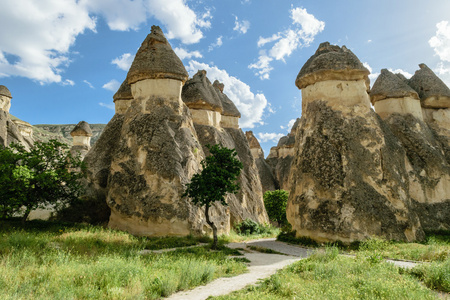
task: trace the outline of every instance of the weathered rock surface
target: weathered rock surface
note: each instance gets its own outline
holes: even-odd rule
[[[296,81],[297,86],[302,89],[302,99],[305,103],[302,116],[295,139],[294,154],[290,177],[290,193],[287,211],[287,217],[298,236],[306,236],[319,241],[337,241],[350,242],[376,236],[398,240],[421,240],[424,236],[417,214],[414,212],[409,193],[409,180],[407,171],[405,150],[379,116],[370,109],[369,98],[367,91],[368,72],[350,50],[323,43],[301,70]]]
[[[35,140],[43,141],[47,141],[50,139],[56,139],[67,144],[67,145],[72,146],[73,144],[73,140],[70,134],[71,131],[75,128],[76,124],[39,124],[37,125],[33,125],[33,136]],[[89,124],[92,132],[92,136],[90,142],[92,147],[96,143],[103,131],[106,125],[107,124]]]
[[[184,186],[200,168],[200,161],[205,157],[192,122],[192,116],[189,110],[181,100],[181,87],[187,79],[187,73],[178,57],[174,53],[159,27],[153,26],[151,32],[141,46],[127,76],[127,81],[130,85],[133,99],[129,100],[130,106],[125,110],[118,111],[105,129],[99,140],[90,151],[85,158],[89,168],[89,188],[91,196],[107,203],[111,211],[109,222],[110,227],[128,231],[132,234],[150,236],[173,235],[185,235],[191,233],[204,233],[210,230],[204,219],[204,211],[195,206],[187,199],[181,197],[184,191]],[[220,205],[214,205],[211,211],[211,218],[217,226],[220,233],[227,233],[230,227],[228,209]]]
[[[74,128],[70,133],[73,139],[73,145],[70,149],[71,154],[75,156],[75,155],[79,155],[83,159],[89,150],[91,146],[90,145],[90,140],[93,134],[91,129],[88,123],[84,121],[80,121]]]
[[[281,138],[280,139],[276,147],[272,147],[266,161],[271,168],[273,172],[275,178],[280,188],[286,190],[290,190],[289,181],[289,177],[291,166],[294,156],[294,152],[295,138],[300,119],[298,118],[292,127],[291,131],[288,135]]]
[[[265,160],[264,153],[256,137],[254,136],[252,131],[246,131],[245,134],[250,147],[250,150],[254,158],[258,171],[262,186],[263,194],[267,191],[272,191],[280,188],[277,181],[273,175],[272,169],[269,164]]]
[[[261,223],[267,223],[268,219],[263,202],[263,196],[261,182],[256,164],[251,152],[247,139],[240,128],[236,128],[240,114],[234,104],[223,92],[223,84],[216,82],[214,87],[206,76],[206,71],[198,71],[192,79],[188,80],[183,88],[182,98],[192,113],[195,128],[199,141],[202,146],[205,153],[209,153],[206,145],[220,144],[231,149],[235,149],[240,160],[243,164],[243,168],[238,179],[240,186],[239,192],[235,195],[227,195],[227,201],[229,208],[231,226],[248,218]],[[207,122],[197,112],[203,109],[203,116],[214,113],[218,114],[213,122]],[[233,123],[229,127],[222,128],[230,123],[223,124],[222,119],[226,113],[225,117],[233,118]]]

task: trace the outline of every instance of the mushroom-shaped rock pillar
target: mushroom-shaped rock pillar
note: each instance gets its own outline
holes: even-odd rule
[[[125,79],[121,85],[118,90],[114,95],[113,98],[115,106],[115,113],[118,114],[124,114],[131,105],[131,101],[133,98],[131,91],[131,86],[129,85],[127,80]]]
[[[446,137],[449,142],[450,140],[450,90],[442,80],[428,67],[424,64],[419,64],[420,69],[413,75],[409,81],[409,85],[417,92],[420,98],[424,120],[437,130],[440,134]]]
[[[80,154],[83,159],[91,147],[90,145],[90,141],[93,134],[91,129],[88,123],[84,121],[80,121],[74,128],[70,133],[73,139],[73,145],[70,150],[72,154],[73,155]]]
[[[370,101],[367,92],[369,86],[368,71],[354,54],[344,46],[340,47],[326,42],[321,44],[315,53],[305,64],[300,71],[296,79],[295,83],[302,93],[302,111],[306,111],[306,106],[311,102],[317,100],[328,101],[327,105],[342,111],[344,111],[356,105],[370,108]]]
[[[346,48],[323,43],[301,69],[295,83],[302,91],[303,108],[295,139],[294,154],[289,177],[289,187],[290,191],[287,209],[287,218],[298,236],[305,236],[320,242],[339,240],[347,243],[375,236],[391,239],[411,241],[425,237],[418,216],[412,209],[408,187],[408,175],[405,164],[407,159],[404,149],[389,129],[370,107],[369,96],[367,92],[369,72],[352,52]]]
[[[182,98],[185,104],[189,107],[195,124],[212,126],[219,128],[220,126],[222,110],[222,103],[216,90],[206,76],[206,70],[199,70],[183,87],[182,94]]]
[[[5,111],[9,113],[9,112],[11,105],[11,101],[12,97],[10,92],[8,88],[6,86],[2,85],[0,85],[0,109]]]
[[[213,85],[217,92],[221,100],[223,109],[222,111],[221,124],[222,128],[230,128],[239,129],[239,119],[241,115],[239,111],[235,105],[228,97],[225,93],[223,93],[224,88],[224,84],[216,80]]]
[[[423,120],[422,111],[418,94],[410,87],[407,84],[400,76],[392,73],[386,69],[382,69],[370,92],[371,101],[374,106],[375,110],[380,117],[384,119],[395,113],[404,115],[406,114],[410,114],[420,120]]]

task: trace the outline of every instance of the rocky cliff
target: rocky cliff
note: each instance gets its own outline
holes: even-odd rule
[[[59,141],[63,142],[71,146],[73,145],[73,140],[70,134],[77,124],[38,124],[33,126],[33,135],[36,140],[47,141],[56,137]],[[92,132],[91,142],[90,140],[91,146],[94,145],[100,136],[106,125],[107,124],[89,124]]]

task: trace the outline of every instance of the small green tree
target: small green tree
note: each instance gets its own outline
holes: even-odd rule
[[[276,190],[274,191],[269,191],[265,192],[263,197],[266,210],[270,220],[277,222],[279,226],[287,225],[286,211],[289,194],[286,190]]]
[[[73,157],[68,150],[68,146],[55,140],[51,140],[48,142],[36,142],[29,152],[21,145],[12,143],[10,146],[0,150],[0,217],[3,218],[9,217],[23,210],[22,220],[25,221],[32,210],[45,207],[51,205],[57,208],[65,205],[78,198],[82,190],[81,184],[79,180],[84,176],[84,165],[79,157]]]
[[[205,205],[205,215],[207,224],[213,229],[213,242],[212,249],[217,249],[217,226],[210,220],[209,209],[212,204],[217,201],[226,206],[225,195],[228,193],[236,193],[239,189],[239,185],[235,182],[243,166],[241,162],[236,157],[237,154],[235,149],[229,149],[220,145],[211,146],[207,145],[211,155],[205,158],[201,163],[203,168],[200,174],[194,174],[190,182],[186,185],[186,189],[183,195],[189,197],[194,204],[201,207]]]

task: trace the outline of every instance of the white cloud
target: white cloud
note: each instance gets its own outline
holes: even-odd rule
[[[211,82],[218,80],[224,84],[224,92],[234,103],[240,112],[242,116],[239,122],[241,128],[252,128],[257,124],[262,124],[262,118],[264,110],[267,105],[267,100],[264,95],[265,94],[259,93],[255,94],[251,91],[250,86],[233,76],[229,75],[226,71],[210,65],[191,60],[186,68],[192,77],[198,70],[207,70],[207,75]]]
[[[95,31],[97,17],[103,17],[111,30],[133,30],[146,23],[149,17],[153,17],[163,24],[166,35],[169,39],[175,38],[186,44],[198,43],[203,36],[202,30],[211,27],[211,14],[207,9],[202,13],[195,12],[186,4],[187,0],[52,0],[2,0],[0,12],[0,77],[11,76],[19,76],[29,78],[43,84],[55,82],[59,83],[66,82],[61,75],[64,69],[70,64],[71,48],[74,44],[78,36],[88,30]]]
[[[215,48],[221,47],[223,45],[223,41],[222,40],[223,36],[219,36],[216,41],[216,42],[210,45],[208,49],[209,52],[213,50]]]
[[[285,136],[284,134],[280,133],[258,133],[257,136],[258,134],[259,141],[264,143],[265,142],[271,141],[277,143],[281,137]]]
[[[250,27],[250,22],[248,20],[244,20],[240,22],[239,21],[237,16],[235,16],[235,27],[232,29],[235,31],[237,31],[243,34],[247,33],[247,32]]]
[[[113,92],[116,92],[119,88],[121,83],[114,79],[112,79],[112,80],[102,86],[102,88],[109,90]]]
[[[116,65],[121,69],[125,71],[128,71],[129,69],[130,68],[135,56],[130,53],[125,53],[118,57],[116,58],[111,61],[111,63]]]
[[[435,53],[439,56],[441,60],[445,61],[450,62],[450,27],[447,21],[442,21],[436,24],[437,28],[436,35],[432,37],[429,41],[429,45],[434,49]]]
[[[64,86],[74,86],[75,84],[75,82],[69,79],[67,79],[63,81],[60,83]]]
[[[83,80],[84,83],[88,85],[91,89],[94,89],[94,86],[88,81],[87,80]]]
[[[203,57],[201,53],[199,51],[195,51],[189,52],[187,49],[177,47],[173,49],[174,51],[181,60],[186,59],[190,59],[194,57],[197,58],[201,58]]]
[[[74,43],[77,36],[87,30],[95,30],[95,18],[90,16],[88,11],[84,8],[82,4],[74,0],[42,0],[38,1],[24,0],[2,0],[0,12],[0,75],[5,76],[19,76],[26,77],[41,83],[64,82],[60,74],[63,68],[69,64],[69,49]]]
[[[269,78],[270,71],[273,69],[270,64],[274,59],[285,62],[285,58],[290,56],[297,48],[308,47],[313,42],[316,35],[324,30],[325,24],[324,22],[317,19],[303,8],[297,7],[290,10],[292,22],[292,25],[284,31],[276,33],[269,37],[268,38],[260,37],[257,43],[258,48],[273,42],[276,42],[268,51],[260,52],[257,62],[249,65],[249,69],[255,69],[255,75],[259,76],[261,80]]]
[[[437,56],[438,55],[441,61],[438,64],[436,68],[434,68],[434,72],[445,82],[447,86],[450,86],[450,26],[448,21],[442,21],[436,24],[437,29],[436,34],[429,40],[429,44],[433,49]]]
[[[105,104],[107,103],[100,102],[99,105],[107,108],[113,110],[115,110],[115,104],[113,103]]]
[[[291,119],[288,123],[287,127],[287,131],[290,132],[292,128],[296,121],[296,119]]]

